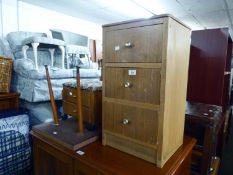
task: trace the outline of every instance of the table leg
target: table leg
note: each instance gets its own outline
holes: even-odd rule
[[[62,45],[58,46],[61,51],[62,61],[62,69],[66,68],[65,67],[64,65],[65,51],[64,46],[60,46]]]
[[[27,59],[27,54],[26,53],[29,47],[29,46],[26,45],[22,47],[22,51],[25,59]]]
[[[38,47],[40,43],[32,43],[32,46],[35,60],[35,66],[36,70],[38,70],[38,66],[37,55],[37,47]]]
[[[52,49],[50,48],[49,50],[51,58],[51,67],[53,67],[54,63],[54,55],[55,49],[54,48]]]

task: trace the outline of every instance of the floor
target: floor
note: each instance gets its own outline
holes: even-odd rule
[[[228,140],[225,145],[224,150],[224,152],[223,157],[221,162],[220,171],[219,175],[233,175],[233,119],[231,121],[231,125],[230,134]],[[233,116],[231,117],[233,118]]]

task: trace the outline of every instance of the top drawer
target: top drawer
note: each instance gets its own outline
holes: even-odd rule
[[[162,32],[162,24],[156,24],[158,25],[144,26],[135,28],[131,28],[112,31],[105,32],[105,62],[139,62],[137,63],[144,62],[150,62],[161,63],[162,57],[162,48],[163,42],[162,44],[163,39]]]

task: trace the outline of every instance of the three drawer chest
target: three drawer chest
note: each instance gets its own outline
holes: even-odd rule
[[[185,25],[173,17],[168,15],[162,15],[146,19],[127,21],[107,25],[103,25],[103,114],[102,123],[103,127],[102,136],[102,141],[103,145],[108,145],[135,156],[156,164],[158,167],[162,167],[167,161],[183,143],[184,122],[185,110],[187,81],[191,30]]]

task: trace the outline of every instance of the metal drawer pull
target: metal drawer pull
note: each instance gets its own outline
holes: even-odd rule
[[[78,111],[77,110],[73,110],[74,113]]]
[[[224,75],[230,75],[232,73],[228,71],[226,71],[225,70]]]
[[[120,50],[120,46],[118,45],[114,47],[115,52],[116,51],[119,51]]]
[[[126,81],[123,83],[123,87],[128,88],[132,87],[132,84],[130,82]]]
[[[126,42],[128,43],[125,43],[125,47],[128,48],[134,47],[132,46],[134,45],[130,42]]]
[[[123,119],[122,123],[125,125],[129,124],[130,123],[128,119]]]
[[[74,93],[74,96],[72,92],[69,92],[69,96],[71,96],[75,98],[77,97]]]

